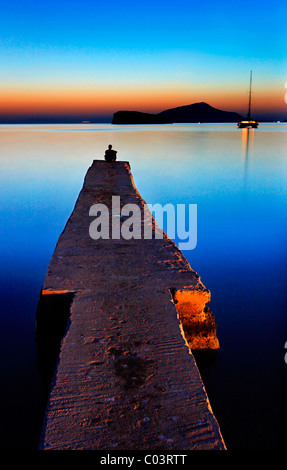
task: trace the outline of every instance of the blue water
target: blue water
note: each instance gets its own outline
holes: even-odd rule
[[[0,167],[1,171],[0,204],[1,223],[0,266],[1,311],[0,324],[1,389],[0,398],[1,428],[0,445],[2,449],[33,449],[37,447],[45,402],[45,381],[38,363],[34,334],[36,308],[47,267],[59,235],[72,211],[86,172],[93,159],[101,159],[110,142],[118,152],[118,159],[130,162],[136,186],[147,203],[197,204],[197,247],[183,253],[212,294],[210,307],[216,319],[221,350],[211,359],[197,358],[209,398],[228,449],[282,449],[285,444],[287,365],[284,360],[287,337],[286,305],[287,171],[287,124],[261,124],[257,130],[239,130],[232,124],[146,126],[78,125],[14,125],[0,126]]]

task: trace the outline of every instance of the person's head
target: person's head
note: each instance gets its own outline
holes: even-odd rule
[[[108,146],[109,150],[113,149],[112,148],[112,145],[111,144]]]

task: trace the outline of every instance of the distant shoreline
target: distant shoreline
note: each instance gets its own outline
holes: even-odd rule
[[[29,121],[13,121],[9,122],[0,122],[0,126],[11,125],[57,125],[55,124],[62,125],[88,125],[107,124],[115,126],[118,126],[118,124],[114,124],[110,121],[91,121],[87,122],[79,121],[49,121],[45,122]],[[123,126],[128,126],[139,125],[143,126],[148,125],[153,125],[157,126],[166,125],[184,125],[191,124],[195,125],[200,124],[204,125],[205,124],[232,124],[236,123],[235,121],[233,122],[199,122],[201,123],[193,122],[187,122],[165,123],[157,124],[153,123],[139,124],[123,124]],[[275,124],[277,123],[286,124],[287,120],[264,120],[258,119],[257,121],[261,123],[270,123]]]

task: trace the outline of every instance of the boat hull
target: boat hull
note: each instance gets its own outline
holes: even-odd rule
[[[256,121],[242,121],[238,123],[238,128],[257,128],[258,126],[258,122]]]

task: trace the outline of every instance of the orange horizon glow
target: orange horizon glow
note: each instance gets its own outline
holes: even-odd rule
[[[190,89],[186,87],[138,88],[140,87],[129,88],[125,86],[114,88],[102,87],[95,89],[81,87],[77,88],[43,88],[33,89],[29,88],[0,90],[0,114],[12,116],[17,114],[30,115],[44,114],[48,115],[55,114],[86,114],[108,115],[120,110],[132,110],[146,112],[157,113],[167,109],[203,101],[219,109],[246,114],[248,102],[248,93],[243,91],[220,89],[214,90]],[[268,92],[262,89],[253,94],[253,114],[267,112],[285,112],[286,104],[284,100],[284,94],[279,90]]]

